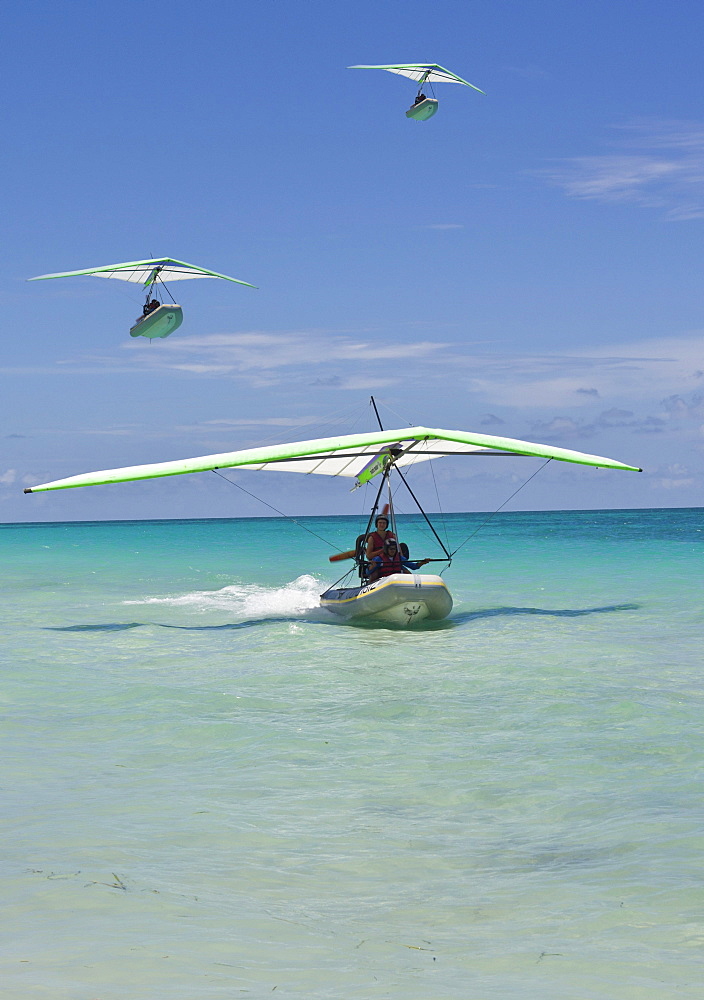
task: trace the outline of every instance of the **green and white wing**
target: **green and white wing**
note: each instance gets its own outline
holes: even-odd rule
[[[641,472],[639,468],[606,458],[561,448],[479,433],[415,427],[310,440],[153,464],[87,473],[28,488],[23,492],[30,493],[141,480],[229,468],[237,468],[317,474],[357,479],[360,484],[368,481],[383,470],[390,458],[400,467],[436,458],[465,455],[525,455],[596,467]]]
[[[419,83],[457,83],[465,85],[486,96],[484,91],[448,70],[437,64],[391,64],[387,65],[356,65],[347,68],[380,69],[399,75],[404,76]]]
[[[157,278],[163,282],[202,278],[218,278],[254,288],[252,284],[208,269],[170,258],[153,259],[121,263],[72,271],[40,275],[27,280],[41,280],[86,275],[126,281],[148,286]]]

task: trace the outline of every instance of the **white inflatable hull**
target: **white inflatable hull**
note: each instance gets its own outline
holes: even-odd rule
[[[438,108],[438,100],[426,98],[424,100],[411,106],[406,113],[406,117],[421,121],[427,120],[437,112]]]
[[[179,327],[183,321],[182,310],[179,305],[168,305],[162,304],[131,327],[129,334],[133,337],[143,336],[150,339],[167,337]]]
[[[426,620],[441,620],[450,613],[453,603],[449,590],[440,576],[425,574],[395,574],[361,587],[329,590],[322,594],[320,600],[321,606],[344,619],[363,618],[386,621],[407,626]]]

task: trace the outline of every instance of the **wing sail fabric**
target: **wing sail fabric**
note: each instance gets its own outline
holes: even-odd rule
[[[166,282],[189,279],[206,278],[218,278],[255,288],[250,283],[194,265],[168,258],[160,258],[148,260],[122,263],[73,271],[41,275],[28,279],[32,281],[86,275],[123,280],[144,285],[151,284],[157,271],[159,280]]]
[[[396,462],[401,466],[445,456],[507,454],[539,457],[598,467],[634,471],[642,471],[636,467],[606,458],[552,446],[472,432],[415,427],[361,434],[346,435],[243,450],[174,461],[87,473],[28,488],[24,492],[29,493],[140,480],[220,469],[245,467],[255,470],[271,470],[356,478],[380,452],[380,446],[393,445],[393,452],[402,451]]]
[[[436,64],[391,64],[387,65],[356,65],[347,68],[381,69],[392,73],[404,76],[417,82],[437,83],[442,82],[463,84],[485,95],[484,91],[448,70]]]

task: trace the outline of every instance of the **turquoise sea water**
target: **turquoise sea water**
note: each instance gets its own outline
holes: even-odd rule
[[[216,1000],[233,997],[503,1000],[658,1000],[701,997],[704,938],[701,765],[704,742],[702,679],[702,509],[501,514],[464,546],[445,577],[456,601],[450,620],[415,631],[339,624],[315,608],[319,592],[336,578],[324,543],[282,519],[5,525],[0,528],[2,657],[3,940],[0,973],[3,1000]],[[359,523],[353,518],[310,518],[302,523],[344,550],[353,543]],[[450,542],[459,545],[485,518],[455,514],[445,519]],[[418,519],[407,519],[403,533],[416,557],[429,553]]]

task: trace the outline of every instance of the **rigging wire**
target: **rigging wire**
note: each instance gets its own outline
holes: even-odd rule
[[[168,294],[174,304],[176,304],[176,301],[173,296],[170,290],[162,279],[161,280],[157,274],[154,284],[160,284]]]
[[[350,570],[349,570],[341,577],[327,588],[327,590],[331,590],[335,588],[344,581],[349,578],[355,572],[357,568],[355,563]]]
[[[553,459],[549,458],[523,483],[487,518],[452,552],[452,557],[465,545],[487,524],[491,521],[496,514],[500,511],[540,472],[544,469],[547,464]]]
[[[436,531],[405,478],[398,467],[396,467],[396,471],[412,497],[425,520],[449,561],[452,561],[452,555],[448,550],[440,537]]]
[[[396,411],[386,403],[380,403],[383,407],[395,416],[399,418],[400,421],[410,427],[416,426],[415,424],[405,418]]]
[[[530,476],[459,545],[451,552],[439,536],[403,474],[395,463],[391,463],[416,505],[446,556],[449,564],[458,551],[462,548],[538,474],[553,459],[549,458]],[[292,522],[338,552],[343,551],[337,546],[300,522],[225,476],[217,469],[211,469],[215,474],[228,483],[269,508],[282,517]],[[388,468],[383,475],[368,521],[365,535],[369,533],[385,485],[388,485],[391,517],[394,521],[394,507],[393,498],[398,489],[394,490],[390,481],[391,468]],[[444,531],[447,537],[447,528],[440,502],[436,479],[431,465],[431,471]],[[383,426],[373,395],[370,399],[379,426],[383,431]],[[342,576],[335,586],[353,573],[354,567]],[[395,528],[395,523],[391,526]]]
[[[418,519],[401,526],[401,530],[404,534],[412,532],[416,535],[420,536],[420,540],[413,539],[415,546],[426,543],[435,544],[433,536],[421,519]],[[416,509],[407,508],[396,499],[401,487],[400,481],[396,486],[394,492],[394,506],[396,513],[404,517],[419,517]]]
[[[341,426],[354,428],[364,417],[367,407],[361,407],[356,403],[345,410],[336,410],[330,415],[306,420],[302,423],[288,425],[292,427],[290,434],[294,432],[300,436],[300,432],[318,429],[328,431],[322,436],[331,436],[329,428]],[[282,432],[279,425],[278,429],[273,431],[265,437],[258,437],[249,447],[263,447],[271,442],[282,443]],[[233,421],[233,426],[237,425],[237,421]]]
[[[167,287],[166,283],[159,278],[157,280],[166,293],[172,301],[175,306],[176,304],[176,300],[171,293],[171,289]]]
[[[299,521],[281,511],[261,498],[257,496],[235,482],[225,477],[218,469],[211,469],[211,471],[217,475],[226,482],[242,491],[254,499],[268,507],[281,516],[291,521],[329,546],[335,549],[339,552],[342,551],[335,545],[315,532]]]
[[[432,459],[429,464],[432,479],[436,495],[437,504],[443,531],[445,536],[446,547],[444,551],[448,552],[450,544],[447,525],[445,521],[445,517],[434,472],[434,465]],[[410,453],[407,465],[408,470],[417,465],[422,459],[421,453],[415,455]],[[413,497],[422,514],[425,514],[414,495]],[[436,533],[435,537],[438,537]]]
[[[445,540],[449,548],[449,542],[448,531],[444,513],[440,499],[439,492],[437,484],[432,461],[430,463],[430,470],[435,490],[437,503],[443,530],[445,536]]]

